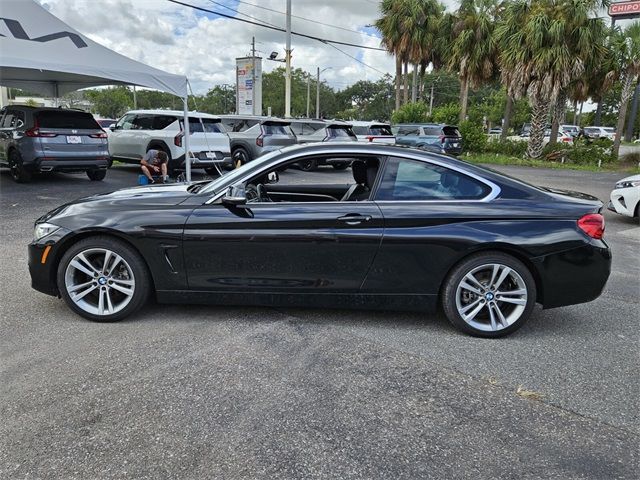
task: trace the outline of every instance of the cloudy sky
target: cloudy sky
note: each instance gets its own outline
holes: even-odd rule
[[[249,54],[252,35],[256,40],[256,48],[264,58],[275,50],[284,58],[285,37],[283,33],[203,12],[162,0],[38,0],[55,15],[88,37],[122,54],[169,72],[187,75],[196,93],[204,93],[215,84],[234,83],[234,58]],[[324,38],[362,45],[381,47],[377,31],[369,26],[379,17],[377,0],[292,0],[292,30]],[[343,46],[338,46],[345,54],[330,46],[313,40],[292,36],[293,67],[316,73],[316,67],[331,68],[323,73],[323,78],[336,88],[341,89],[361,79],[375,80],[387,72],[393,73],[394,67],[393,59],[384,52]],[[284,27],[286,0],[181,0],[187,3],[236,17]],[[284,64],[264,60],[262,65],[266,72]],[[456,0],[447,0],[452,6]]]

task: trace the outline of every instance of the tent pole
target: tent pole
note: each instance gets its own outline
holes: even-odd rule
[[[189,128],[188,107],[188,95],[183,98],[184,110],[184,135],[185,157],[186,178],[187,182],[191,182],[191,159],[189,155],[189,140],[190,132]]]

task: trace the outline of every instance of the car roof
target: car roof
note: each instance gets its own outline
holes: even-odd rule
[[[405,126],[420,127],[446,127],[459,128],[455,125],[448,124],[442,123],[398,123],[400,124],[395,124],[392,126],[397,127]]]
[[[378,121],[350,121],[350,123],[354,126],[370,126],[377,125],[390,126],[390,123],[386,122]]]
[[[10,109],[19,109],[35,111],[47,111],[64,112],[68,112],[85,113],[91,115],[90,112],[81,109],[71,108],[49,107],[45,107],[22,105],[7,105],[2,108]]]
[[[130,110],[125,113],[128,114],[140,114],[163,115],[169,115],[181,117],[184,117],[184,111],[180,110],[149,109],[147,110],[141,109],[136,110]],[[221,118],[218,116],[214,115],[203,112],[189,111],[188,113],[190,117],[213,118]]]

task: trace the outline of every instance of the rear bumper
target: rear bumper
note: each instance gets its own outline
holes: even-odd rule
[[[541,282],[542,292],[540,292],[544,309],[552,308],[589,302],[599,297],[605,286],[611,271],[612,254],[607,244],[603,241],[593,240],[594,243],[536,259],[535,263]]]
[[[37,158],[33,161],[28,163],[24,162],[24,167],[35,172],[76,172],[92,170],[106,170],[109,166],[110,160],[107,156],[98,158],[64,158],[66,157],[56,158],[47,157],[41,158]]]
[[[230,152],[216,152],[217,159],[193,157],[191,159],[191,168],[208,168],[216,165],[226,167],[233,167],[233,161]],[[183,155],[171,160],[168,166],[172,169],[182,170],[186,168],[185,156]]]

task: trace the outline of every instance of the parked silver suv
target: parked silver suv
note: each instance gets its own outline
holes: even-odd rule
[[[330,120],[291,119],[291,128],[296,135],[299,143],[327,142],[344,141],[357,141],[357,137],[353,131],[350,123],[340,121]],[[298,167],[304,171],[314,171],[318,166],[325,165],[330,165],[337,170],[343,170],[349,167],[352,160],[343,158],[323,158],[321,159],[307,159],[303,162],[297,163]]]
[[[290,121],[272,117],[236,115],[219,115],[230,139],[231,154],[235,162],[243,164],[271,151],[287,146],[297,144],[297,139],[290,127]]]
[[[68,109],[19,106],[9,106],[0,110],[0,165],[9,167],[15,181],[21,183],[30,182],[33,173],[57,171],[70,172],[86,172],[90,180],[95,181],[104,179],[109,163],[109,157],[106,132],[102,130],[92,115],[83,111]]]

